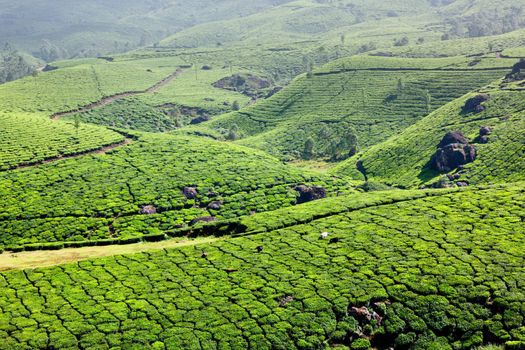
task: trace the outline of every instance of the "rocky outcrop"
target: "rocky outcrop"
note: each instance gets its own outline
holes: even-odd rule
[[[465,104],[462,109],[464,113],[469,113],[473,112],[475,113],[479,113],[483,112],[486,108],[483,104],[485,102],[489,100],[490,96],[487,94],[480,94],[467,100]]]
[[[492,130],[491,128],[487,126],[483,126],[482,128],[481,126],[479,133],[478,142],[481,144],[487,144],[489,141],[489,136],[492,132]]]
[[[440,172],[449,172],[466,164],[473,162],[476,158],[476,150],[474,146],[470,144],[467,138],[459,132],[448,132],[439,144],[437,151],[432,158],[431,163],[432,168]]]
[[[188,199],[193,199],[197,198],[198,194],[197,189],[194,187],[185,187],[183,190],[183,195]]]
[[[254,98],[264,97],[267,93],[267,91],[272,85],[270,81],[264,78],[259,77],[252,74],[235,74],[231,76],[221,79],[213,84],[214,87],[228,90],[233,91],[239,92],[247,96]],[[262,91],[266,91],[263,94]]]
[[[309,187],[304,185],[300,185],[295,188],[295,192],[296,190],[299,194],[299,197],[297,199],[297,204],[300,204],[305,203],[324,198],[326,197],[326,191],[323,187],[317,186]]]
[[[142,207],[140,211],[140,214],[148,215],[152,215],[157,213],[157,208],[152,205],[148,205],[143,207]]]
[[[521,59],[520,61],[513,66],[512,72],[508,74],[505,78],[506,83],[507,82],[511,82],[523,80],[525,79],[525,60]]]

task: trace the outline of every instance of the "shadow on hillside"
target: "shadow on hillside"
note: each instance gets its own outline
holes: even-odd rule
[[[422,181],[424,183],[428,182],[436,177],[440,175],[441,174],[437,171],[431,168],[431,161],[428,161],[424,166],[421,171],[418,175],[418,179]]]

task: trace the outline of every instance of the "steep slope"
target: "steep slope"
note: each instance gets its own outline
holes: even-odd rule
[[[203,133],[211,129],[211,135],[220,132],[227,135],[233,127],[242,138],[239,143],[264,150],[285,159],[302,158],[306,140],[312,138],[314,143],[313,158],[347,157],[349,154],[338,154],[350,151],[350,144],[339,147],[338,143],[351,139],[351,144],[357,148],[364,149],[383,141],[419,120],[429,112],[470,91],[481,87],[509,72],[514,60],[488,58],[480,60],[478,65],[471,66],[472,58],[460,57],[433,59],[405,59],[361,56],[336,61],[297,79],[282,91],[271,97],[239,112],[222,116],[193,129]]]
[[[335,172],[342,174],[356,173],[356,162],[360,162],[360,166],[369,179],[384,181],[397,186],[412,187],[435,182],[441,177],[440,173],[432,169],[430,161],[440,141],[448,131],[460,131],[474,144],[477,151],[477,159],[460,171],[452,170],[451,175],[458,173],[462,176],[454,180],[473,184],[490,183],[503,183],[525,179],[525,137],[524,100],[525,92],[522,82],[504,83],[498,81],[480,91],[490,96],[490,100],[483,103],[485,109],[479,113],[463,111],[467,99],[477,96],[473,92],[439,109],[401,133],[340,165]],[[486,141],[481,139],[480,127],[487,127],[491,130]]]
[[[508,349],[521,349],[525,343],[523,278],[524,250],[524,194],[522,185],[440,195],[355,210],[274,231],[209,244],[91,260],[55,267],[0,273],[0,306],[2,310],[0,326],[4,348],[110,348],[201,349],[205,348],[258,349],[382,348],[411,349],[470,349],[483,344],[507,344]],[[320,239],[322,231],[330,233],[328,239]],[[337,202],[351,202],[351,198],[338,198]]]

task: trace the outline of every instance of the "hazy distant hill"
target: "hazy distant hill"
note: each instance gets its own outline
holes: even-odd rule
[[[42,55],[39,51],[43,45],[47,49],[63,57],[78,55],[94,55],[109,52],[125,51],[135,47],[153,43],[168,35],[197,24],[214,20],[222,20],[251,14],[267,8],[287,2],[287,0],[262,0],[256,1],[234,0],[198,0],[189,2],[178,0],[131,0],[127,1],[113,0],[106,1],[100,0],[89,1],[67,0],[59,0],[45,3],[37,0],[18,1],[8,0],[0,0],[0,40],[12,43],[15,47]],[[53,60],[54,53],[44,58]]]

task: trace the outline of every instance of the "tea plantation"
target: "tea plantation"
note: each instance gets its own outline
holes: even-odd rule
[[[91,260],[50,268],[0,273],[1,349],[25,348],[30,349],[66,348],[101,349],[119,348],[134,349],[318,349],[322,348],[359,349],[394,347],[398,349],[466,349],[489,343],[506,344],[508,349],[521,349],[525,341],[525,297],[523,293],[524,210],[525,196],[522,185],[449,193],[350,211],[273,231],[199,246]],[[323,231],[329,234],[325,240],[320,237]]]
[[[479,113],[465,113],[462,109],[468,99],[477,95],[471,93],[441,108],[399,134],[338,166],[335,172],[341,174],[355,174],[356,162],[361,160],[361,165],[369,178],[384,181],[397,186],[412,187],[436,181],[442,175],[430,169],[430,161],[440,141],[448,131],[459,131],[468,137],[477,149],[477,159],[472,163],[466,165],[464,170],[452,171],[452,175],[460,172],[462,180],[470,184],[489,183],[503,183],[523,180],[525,175],[525,149],[524,98],[525,90],[516,83],[495,83],[481,90],[491,98],[483,104],[485,110]],[[492,131],[485,142],[481,141],[480,127],[487,127]]]
[[[255,212],[272,210],[295,204],[297,195],[293,188],[300,184],[314,184],[323,186],[330,193],[350,191],[351,187],[346,182],[329,177],[301,171],[287,166],[261,152],[234,145],[204,139],[158,134],[141,135],[130,145],[118,148],[102,155],[90,155],[0,174],[0,195],[3,199],[3,209],[0,215],[0,245],[14,246],[35,243],[113,239],[114,244],[125,238],[135,240],[143,235],[157,235],[163,237],[163,232],[186,225],[194,219],[203,218],[227,219]],[[185,196],[183,192],[185,188],[195,189],[195,193]]]
[[[259,148],[285,159],[301,158],[305,145],[305,140],[311,137],[314,143],[314,157],[329,158],[333,148],[332,142],[354,136],[358,148],[364,149],[386,140],[421,119],[431,111],[470,91],[477,89],[506,74],[517,60],[496,60],[485,59],[479,68],[469,66],[470,59],[463,57],[432,59],[409,59],[357,56],[349,59],[342,59],[321,67],[311,74],[300,77],[282,91],[274,96],[240,112],[225,115],[196,128],[202,131],[211,128],[226,135],[233,126],[239,129],[238,135],[245,138],[239,142],[244,145]]]

